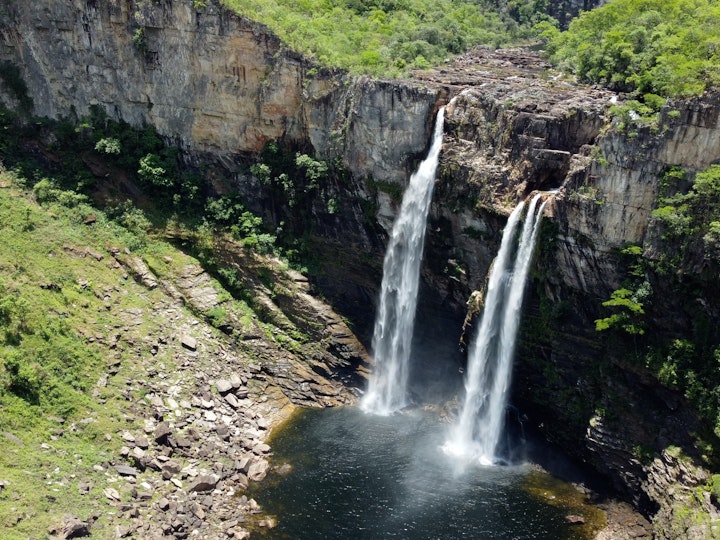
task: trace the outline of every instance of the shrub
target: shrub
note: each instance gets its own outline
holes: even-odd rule
[[[150,185],[155,186],[168,187],[173,186],[174,180],[166,175],[166,169],[164,168],[160,158],[157,154],[150,153],[140,159],[139,164],[138,174],[141,179]]]
[[[641,300],[648,295],[646,290],[639,290],[634,292],[624,288],[613,291],[610,299],[602,303],[602,306],[609,308],[615,308],[616,312],[605,318],[596,320],[596,330],[601,331],[616,327],[621,329],[630,334],[644,334],[645,331],[640,316],[645,313]]]
[[[135,30],[132,40],[134,45],[138,51],[144,54],[147,50],[147,40],[144,27],[140,27]]]
[[[659,207],[653,212],[653,216],[664,226],[664,237],[678,242],[685,247],[696,238],[708,236],[708,240],[712,240],[718,231],[714,223],[720,222],[720,165],[712,165],[707,169],[697,173],[689,189],[686,189],[687,177],[683,170],[675,167],[669,169],[663,177],[660,188],[661,195],[658,200]]]
[[[99,152],[103,152],[107,154],[112,154],[116,155],[120,154],[121,150],[121,145],[120,141],[116,138],[110,137],[104,137],[97,142],[95,146],[95,150]]]

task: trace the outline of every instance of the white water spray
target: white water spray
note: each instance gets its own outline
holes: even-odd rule
[[[407,388],[411,342],[413,333],[419,281],[420,264],[422,257],[427,219],[442,142],[444,122],[444,106],[438,112],[430,149],[427,156],[412,176],[404,195],[400,211],[395,221],[385,258],[379,306],[376,316],[372,344],[375,366],[369,385],[368,391],[361,404],[364,411],[385,416],[408,405]]]
[[[465,383],[466,393],[459,420],[452,430],[450,439],[443,447],[446,453],[468,459],[477,459],[481,464],[490,465],[497,461],[495,453],[503,430],[508,390],[510,386],[513,358],[525,286],[545,202],[535,211],[542,195],[538,194],[531,200],[516,249],[516,232],[525,205],[522,201],[512,212],[504,229],[500,250],[491,269],[481,323],[469,353],[467,374]]]

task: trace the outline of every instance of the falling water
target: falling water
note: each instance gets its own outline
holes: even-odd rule
[[[490,273],[482,320],[469,354],[465,398],[458,423],[454,427],[450,439],[444,446],[446,453],[477,460],[488,466],[496,461],[495,451],[503,429],[507,395],[510,384],[512,363],[526,280],[545,202],[535,211],[542,194],[538,194],[532,199],[527,212],[518,244],[516,249],[516,233],[525,204],[521,202],[511,213],[504,231],[500,249]]]
[[[408,405],[407,389],[409,356],[415,316],[419,279],[419,272],[422,256],[427,218],[443,136],[444,107],[438,112],[431,145],[428,155],[412,176],[403,198],[400,212],[395,221],[385,259],[380,301],[376,317],[372,344],[375,363],[375,369],[369,384],[368,391],[361,404],[363,410],[376,414],[387,415]]]

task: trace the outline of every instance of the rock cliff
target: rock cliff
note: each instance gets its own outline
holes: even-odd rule
[[[496,51],[480,49],[406,81],[377,81],[322,69],[288,50],[263,27],[229,13],[214,2],[196,10],[192,1],[75,0],[61,4],[49,2],[11,3],[3,15],[0,60],[18,66],[38,116],[83,116],[96,104],[113,116],[135,125],[153,124],[163,136],[181,147],[186,162],[205,165],[215,190],[238,189],[255,208],[265,212],[263,187],[248,169],[268,142],[274,141],[336,163],[349,174],[331,187],[340,204],[336,214],[312,205],[313,235],[320,270],[312,279],[336,306],[353,319],[362,335],[369,328],[381,269],[384,239],[397,205],[389,186],[403,184],[426,146],[435,110],[456,96],[446,111],[446,138],[430,220],[423,277],[425,291],[420,308],[460,327],[471,292],[482,289],[507,214],[518,201],[536,190],[551,192],[517,366],[515,394],[533,425],[572,454],[612,478],[617,487],[649,515],[655,515],[658,534],[704,535],[710,529],[683,519],[679,501],[706,516],[715,516],[709,496],[693,500],[693,491],[704,486],[709,476],[693,435],[699,420],[682,395],[659,384],[650,372],[608,352],[607,339],[596,332],[593,321],[601,316],[600,305],[627,275],[619,249],[628,244],[643,245],[649,258],[658,230],[651,213],[657,204],[659,177],[669,165],[679,165],[692,174],[720,159],[720,94],[668,105],[657,124],[660,129],[640,128],[633,134],[613,127],[606,107],[623,96],[579,85],[552,71],[536,54],[522,50]],[[13,107],[21,97],[5,77],[0,85],[3,101]],[[667,448],[673,444],[683,450],[683,459]]]
[[[553,73],[537,58],[520,51],[482,52],[470,54],[443,68],[420,77],[463,89],[448,109],[445,148],[429,238],[432,253],[425,276],[451,305],[458,305],[471,289],[480,290],[497,248],[502,219],[517,202],[535,190],[552,191],[526,314],[516,370],[515,396],[533,425],[569,452],[611,477],[617,488],[654,519],[658,536],[708,538],[717,513],[708,496],[709,463],[699,441],[702,424],[682,393],[661,384],[645,367],[645,356],[655,343],[607,337],[595,330],[595,320],[602,317],[601,304],[628,279],[628,263],[621,253],[627,245],[641,246],[642,260],[657,260],[668,244],[652,211],[658,206],[662,174],[673,165],[692,175],[720,160],[720,129],[717,93],[667,104],[652,127],[618,126],[608,112],[609,105],[623,98],[603,91],[575,85]],[[718,321],[716,288],[701,269],[715,267],[699,253],[669,275],[657,275],[647,269],[645,277],[655,291],[647,316],[648,334],[676,336],[697,336],[698,320]],[[676,292],[682,280],[692,283],[692,298]],[[717,345],[718,334],[710,332],[704,338]]]
[[[21,96],[5,76],[0,83],[2,102],[17,107],[19,98],[30,97],[35,116],[81,118],[98,105],[112,117],[139,127],[151,123],[159,133],[182,150],[184,160],[207,169],[206,177],[216,191],[240,191],[252,209],[270,219],[266,190],[247,170],[267,143],[276,140],[289,149],[309,149],[320,158],[341,163],[358,181],[341,189],[342,216],[316,216],[323,241],[319,248],[334,279],[320,279],[346,310],[369,304],[382,257],[382,228],[367,225],[367,215],[377,208],[388,228],[394,214],[390,197],[365,181],[402,185],[426,147],[433,115],[443,89],[399,81],[354,80],[339,72],[325,70],[289,50],[263,26],[230,13],[215,0],[195,9],[193,1],[115,0],[108,2],[77,0],[64,3],[10,3],[2,14],[0,62],[19,67],[30,96]],[[353,279],[338,282],[333,263]],[[358,201],[374,199],[369,207]],[[357,255],[370,252],[370,259]]]
[[[311,144],[320,155],[342,154],[355,172],[381,180],[394,179],[408,168],[409,159],[421,152],[426,143],[428,121],[436,100],[436,92],[403,83],[391,84],[363,80],[351,84],[344,74],[323,70],[289,50],[263,26],[232,14],[213,1],[195,9],[192,1],[113,0],[106,2],[78,0],[64,3],[10,3],[3,15],[2,50],[0,57],[20,66],[33,98],[35,115],[53,118],[86,115],[92,105],[102,105],[110,115],[135,125],[152,124],[165,136],[192,153],[210,153],[222,162],[232,163],[238,155],[257,154],[268,141],[281,140],[289,144]],[[369,145],[376,140],[387,140],[392,133],[393,145]]]

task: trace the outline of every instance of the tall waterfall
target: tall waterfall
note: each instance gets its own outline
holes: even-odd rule
[[[438,112],[430,149],[427,156],[412,176],[404,195],[400,211],[394,223],[389,245],[385,256],[379,308],[376,315],[372,345],[375,365],[367,393],[361,404],[364,411],[385,416],[408,405],[407,387],[408,377],[408,367],[417,300],[420,267],[424,243],[426,224],[442,142],[444,122],[444,107]]]
[[[458,423],[454,426],[449,440],[444,446],[445,452],[467,458],[478,459],[480,463],[488,465],[496,461],[495,453],[503,430],[507,395],[511,380],[512,364],[526,280],[545,203],[536,211],[538,203],[542,195],[538,194],[530,202],[518,242],[516,232],[520,222],[525,203],[521,202],[512,212],[504,230],[500,250],[491,268],[480,327],[471,346],[465,383],[466,394]]]

